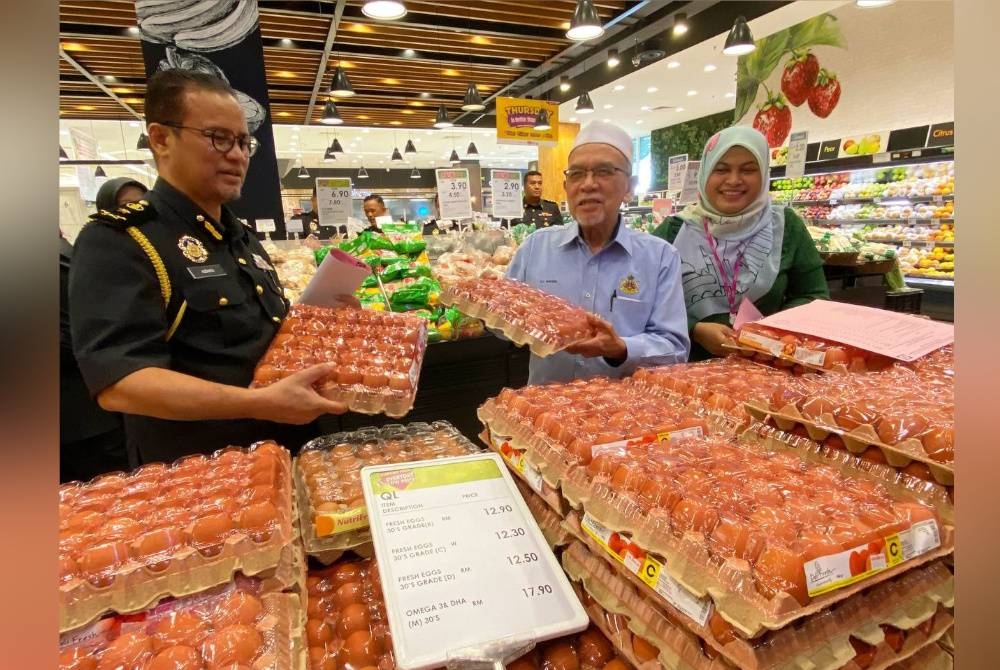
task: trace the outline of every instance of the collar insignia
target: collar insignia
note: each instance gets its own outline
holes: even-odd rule
[[[196,263],[203,263],[207,261],[208,257],[208,253],[203,244],[200,240],[192,236],[184,235],[178,240],[178,246],[185,258]]]

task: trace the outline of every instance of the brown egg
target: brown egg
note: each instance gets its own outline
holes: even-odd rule
[[[656,659],[659,655],[659,650],[653,645],[646,640],[637,635],[633,635],[633,652],[637,660],[642,663]]]
[[[601,668],[614,657],[614,649],[610,641],[596,627],[592,626],[579,635],[578,651],[578,658],[582,665]]]
[[[215,512],[200,517],[194,521],[189,530],[189,536],[193,545],[199,548],[205,555],[211,555],[221,550],[221,545],[233,527],[232,521],[229,514],[225,512]]]
[[[363,585],[360,581],[354,581],[345,583],[338,587],[334,595],[334,601],[337,607],[342,610],[350,605],[362,602],[364,590]]]
[[[252,594],[237,590],[230,594],[218,604],[212,618],[213,628],[220,629],[236,624],[252,625],[263,615],[264,609],[261,600]]]
[[[177,645],[162,649],[143,670],[200,670],[204,668],[200,654],[191,646]]]
[[[266,542],[271,536],[278,522],[278,510],[269,500],[252,504],[244,508],[239,517],[239,526],[247,532],[255,542]]]
[[[543,657],[542,666],[543,670],[579,670],[580,665],[576,651],[570,643],[562,641],[556,641],[547,646],[542,653]]]
[[[336,567],[332,574],[332,578],[334,583],[339,586],[349,582],[355,582],[360,581],[363,576],[364,571],[360,562],[341,563]]]
[[[210,632],[209,623],[199,615],[189,610],[179,610],[170,613],[159,620],[152,626],[149,632],[152,638],[154,650],[158,651],[168,647],[179,645],[197,647]]]
[[[122,635],[111,642],[99,655],[98,670],[141,670],[153,653],[152,639],[142,632],[130,632]]]
[[[620,658],[616,657],[604,666],[603,670],[630,670],[630,665],[625,662]]]
[[[130,552],[132,557],[146,566],[146,568],[154,572],[158,572],[168,567],[173,553],[184,541],[180,531],[172,529],[158,529],[146,533],[136,538],[130,545]]]
[[[332,626],[326,619],[309,619],[306,623],[306,636],[310,646],[325,646],[334,638],[334,631]]]
[[[98,532],[109,539],[116,540],[132,540],[141,532],[145,529],[143,525],[134,519],[127,517],[117,517],[111,519],[104,524]]]
[[[77,576],[79,572],[79,567],[75,559],[68,554],[61,554],[59,557],[59,583],[64,583]]]
[[[355,668],[376,665],[378,661],[379,651],[377,643],[368,630],[357,630],[345,639],[342,649],[342,662],[349,663]]]
[[[327,648],[323,646],[309,646],[309,670],[338,670],[337,656],[336,652],[328,652]]]
[[[104,516],[98,512],[90,511],[82,511],[70,515],[66,521],[66,530],[80,532],[89,532],[101,526],[104,522]]]
[[[111,542],[86,549],[78,559],[78,565],[83,575],[94,585],[100,587],[110,585],[114,580],[114,572],[117,567],[125,563],[128,558],[127,545],[123,542]]]
[[[208,670],[221,670],[236,663],[249,664],[259,655],[264,639],[260,632],[253,627],[241,624],[236,624],[219,630],[206,638],[201,647],[202,655],[205,660]]]
[[[59,658],[59,670],[96,670],[98,666],[98,662],[91,650],[75,647],[71,647],[61,651]]]
[[[354,632],[363,630],[368,631],[370,628],[371,621],[368,608],[365,604],[358,602],[345,605],[342,609],[337,624],[337,632],[340,637],[346,639]]]

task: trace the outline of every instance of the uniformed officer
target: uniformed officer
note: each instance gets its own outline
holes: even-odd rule
[[[523,216],[514,223],[532,224],[539,228],[563,224],[563,219],[559,207],[554,201],[542,199],[542,173],[532,170],[526,173],[524,177]]]
[[[313,186],[311,198],[311,211],[302,213],[300,217],[303,223],[303,229],[306,235],[312,235],[320,239],[326,240],[331,239],[335,236],[346,237],[348,230],[346,225],[322,225],[319,218],[318,197],[317,187]]]
[[[217,77],[174,68],[156,73],[148,82],[146,104],[147,133],[160,176],[144,201],[95,215],[78,236],[70,275],[69,302],[74,350],[89,389],[103,408],[124,413],[127,436],[143,462],[173,460],[179,456],[272,438],[295,450],[311,435],[287,424],[306,424],[326,413],[342,413],[346,408],[319,395],[311,385],[334,368],[330,364],[315,365],[263,389],[248,389],[255,364],[265,351],[288,309],[276,274],[260,242],[223,204],[239,198],[249,161],[257,146],[233,90]]]
[[[382,196],[377,194],[370,194],[363,200],[363,211],[369,224],[365,230],[371,232],[382,232],[376,218],[388,215],[388,211]]]

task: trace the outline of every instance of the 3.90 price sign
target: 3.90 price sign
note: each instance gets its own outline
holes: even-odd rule
[[[470,193],[470,181],[468,169],[439,169],[435,171],[441,219],[469,219],[473,217]]]

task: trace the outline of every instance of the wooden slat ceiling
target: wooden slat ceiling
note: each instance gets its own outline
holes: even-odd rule
[[[319,122],[334,68],[342,63],[358,95],[337,101],[338,110],[348,125],[431,127],[439,104],[445,104],[452,118],[458,114],[468,83],[473,80],[484,97],[494,93],[572,44],[564,35],[577,0],[547,0],[541,3],[512,0],[442,1],[404,0],[409,13],[399,21],[380,23],[361,14],[362,0],[347,0],[310,122]],[[260,24],[271,107],[275,123],[306,124],[306,114],[336,5],[332,0],[320,2],[259,0]],[[60,43],[65,52],[141,114],[145,76],[133,0],[60,0]],[[130,113],[60,57],[60,118],[127,119]],[[634,0],[596,0],[595,5],[604,22],[636,5]]]

